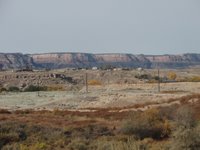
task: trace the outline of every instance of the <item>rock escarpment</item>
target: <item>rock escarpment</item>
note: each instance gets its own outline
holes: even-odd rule
[[[27,67],[28,66],[32,66],[34,63],[31,57],[29,57],[29,56],[18,53],[0,53],[0,70],[9,69],[22,69]]]
[[[101,54],[79,53],[54,53],[36,54],[26,55],[18,53],[0,53],[0,69],[19,69],[24,68],[28,66],[32,66],[34,68],[39,69],[43,68],[56,69],[69,67],[78,68],[89,68],[94,66],[99,67],[107,65],[111,65],[115,67],[122,67],[135,68],[139,67],[148,68],[154,68],[158,66],[164,68],[184,68],[196,65],[200,65],[200,54],[193,54],[171,55],[144,55],[122,54],[113,54],[115,53],[107,54]]]
[[[78,53],[53,53],[49,54],[37,54],[31,55],[31,56],[36,64],[43,67],[59,68],[70,67],[93,67],[95,66],[100,67],[106,65],[111,65],[117,67],[142,67],[149,68],[150,66],[150,62],[144,55],[140,55],[136,56],[131,54],[96,54]]]
[[[154,68],[158,66],[162,68],[186,68],[190,66],[200,65],[200,54],[183,54],[181,55],[169,55],[153,56],[146,56],[147,59],[150,60],[151,64],[151,68]]]

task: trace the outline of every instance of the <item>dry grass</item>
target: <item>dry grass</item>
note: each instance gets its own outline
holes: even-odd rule
[[[11,114],[11,112],[5,109],[0,109],[0,114]]]
[[[128,111],[121,112],[119,111],[124,109],[128,109],[137,108],[142,108],[157,104],[158,107],[163,106],[159,103],[155,102],[148,102],[150,103],[137,104],[132,106],[120,108],[104,108],[106,109],[99,108],[93,109],[95,108],[88,108],[89,112],[73,111],[62,111],[58,110],[50,111],[42,110],[44,111],[23,110],[20,110],[12,112],[11,112],[7,110],[0,110],[0,118],[3,118],[3,120],[10,120],[29,123],[43,124],[50,126],[64,126],[68,125],[79,126],[93,124],[105,124],[109,125],[109,123],[112,127],[112,123],[110,123],[110,120],[113,120],[119,123],[119,122],[128,117],[128,116],[130,112]],[[181,105],[185,105],[187,104],[192,106],[195,108],[197,116],[200,116],[200,94],[194,94],[192,95],[186,96],[179,98],[174,99],[170,99],[166,102],[171,103],[175,101],[179,101]],[[196,99],[195,103],[191,103],[192,99]]]
[[[161,121],[161,129],[167,129],[167,131],[171,131],[171,123],[164,119],[171,118],[167,115],[171,114],[175,114],[176,109],[171,106],[165,109],[161,107],[142,112],[142,111],[135,112],[133,111],[123,112],[119,112],[119,108],[115,108],[109,109],[110,108],[102,109],[100,108],[90,112],[70,111],[62,111],[58,110],[50,111],[45,110],[41,111],[25,110],[20,110],[11,112],[6,110],[0,110],[0,119],[1,123],[5,124],[5,128],[7,129],[7,125],[9,130],[13,128],[13,136],[18,133],[15,129],[20,129],[20,132],[25,132],[29,137],[27,141],[29,145],[23,145],[26,149],[30,149],[30,146],[36,147],[51,146],[51,148],[60,145],[67,150],[67,145],[74,145],[82,143],[87,147],[87,145],[95,143],[97,141],[104,144],[107,142],[102,141],[102,137],[110,139],[109,141],[117,142],[122,141],[126,143],[128,135],[124,135],[121,131],[122,125],[123,122],[138,115],[140,119],[139,122],[140,123],[146,122],[142,118],[146,118],[146,120],[152,120],[156,124]],[[175,99],[170,99],[169,102],[180,101],[181,105],[176,108],[180,107],[182,105],[189,105],[194,108],[196,119],[200,120],[200,93],[191,95]],[[156,150],[161,143],[167,143],[170,137],[166,136],[164,140],[160,141],[152,138],[150,143]],[[143,103],[145,104],[131,106],[125,108],[136,108],[145,107],[153,103]],[[190,103],[191,99],[197,99],[196,104]],[[37,143],[32,142],[37,139]],[[133,142],[141,142],[140,140]],[[112,110],[118,110],[116,111],[110,111]],[[160,121],[160,116],[162,118]]]
[[[48,85],[47,90],[48,91],[65,91],[65,89],[64,85],[60,85],[57,84],[53,85]]]
[[[179,90],[169,90],[167,91],[161,91],[161,93],[166,94],[172,94],[183,93],[187,91]]]
[[[102,85],[102,83],[98,80],[89,80],[88,83],[88,85],[95,85],[93,86],[98,85]]]

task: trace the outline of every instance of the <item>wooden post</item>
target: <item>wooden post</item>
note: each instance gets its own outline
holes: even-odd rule
[[[160,71],[158,67],[158,92],[160,92]]]
[[[40,78],[40,76],[38,76],[38,80],[37,84],[38,90],[38,98],[40,95],[39,90],[39,86],[40,82],[39,84]]]
[[[108,86],[110,83],[110,78],[112,75],[111,69],[110,71],[109,69],[108,78]]]
[[[86,93],[88,93],[88,74],[86,73],[85,77],[85,81]]]

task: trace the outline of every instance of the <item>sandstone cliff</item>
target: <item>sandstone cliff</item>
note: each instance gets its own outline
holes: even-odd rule
[[[180,55],[169,55],[153,56],[146,56],[147,59],[150,60],[151,64],[151,67],[154,68],[158,66],[162,68],[185,68],[190,66],[199,65],[200,65],[200,54],[184,54]]]
[[[132,67],[134,68],[139,67],[150,68],[154,68],[158,66],[164,68],[184,68],[195,65],[200,65],[200,54],[193,54],[171,55],[143,55],[121,54],[100,54],[78,53],[55,53],[37,54],[25,55],[17,53],[9,53],[11,54],[0,53],[0,69],[18,69],[23,68],[27,66],[31,66],[35,68],[49,68],[54,69],[70,67],[80,68],[81,67],[91,67],[95,66],[99,67],[105,65],[111,65],[117,67]]]
[[[31,55],[31,56],[36,64],[43,67],[59,68],[68,67],[90,67],[97,66],[99,67],[106,64],[111,65],[118,67],[143,67],[147,68],[150,67],[150,62],[144,55],[140,55],[136,56],[131,54],[96,54],[78,53],[52,53],[48,54],[37,54]]]

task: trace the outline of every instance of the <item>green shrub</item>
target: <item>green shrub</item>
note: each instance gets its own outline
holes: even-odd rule
[[[47,87],[45,86],[37,86],[31,85],[29,86],[23,91],[28,92],[42,91],[47,91]]]
[[[7,90],[7,89],[2,87],[1,89],[0,87],[0,94],[2,92],[6,92]]]
[[[135,75],[135,78],[142,79],[151,79],[152,78],[151,75],[147,74],[144,74],[140,75]]]
[[[12,86],[8,88],[8,91],[11,92],[19,92],[20,90],[18,87]]]

